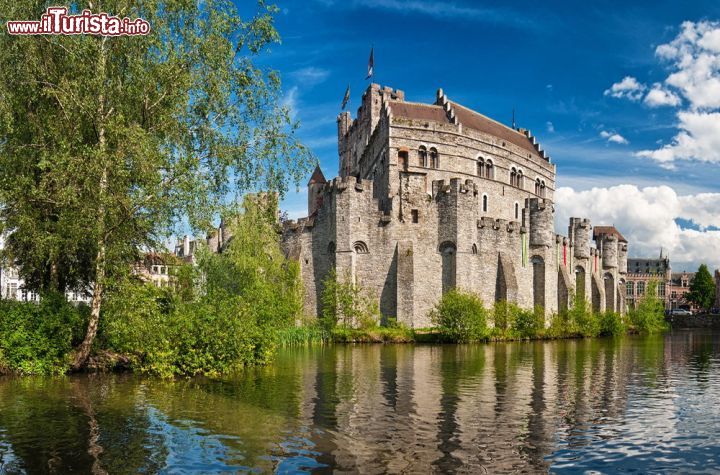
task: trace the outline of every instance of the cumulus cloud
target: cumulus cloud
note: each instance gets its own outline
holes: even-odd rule
[[[636,156],[648,158],[667,165],[678,159],[693,160],[715,163],[720,163],[720,112],[703,112],[681,111],[678,115],[679,122],[678,126],[679,131],[671,141],[673,142],[655,150],[644,150],[636,153]]]
[[[600,132],[600,136],[605,139],[609,142],[619,144],[627,144],[630,142],[621,135],[617,133],[605,131],[604,130]]]
[[[682,103],[680,97],[671,91],[662,87],[661,83],[655,83],[650,91],[648,92],[643,101],[644,104],[650,107],[673,106],[673,107],[678,106]]]
[[[646,88],[646,86],[637,81],[637,79],[631,76],[626,76],[620,81],[614,84],[608,89],[604,91],[604,95],[619,98],[626,98],[636,102],[641,99]]]
[[[605,95],[638,101],[643,97],[643,104],[649,107],[669,106],[677,108],[677,131],[668,144],[656,149],[638,151],[635,156],[652,159],[665,168],[673,169],[675,160],[693,160],[720,164],[720,22],[703,21],[697,22],[683,22],[677,36],[669,43],[658,45],[655,51],[656,56],[668,69],[668,74],[663,81],[654,83],[649,90],[633,77],[628,76],[605,91]]]
[[[706,193],[695,195],[680,196],[671,188],[666,186],[639,188],[633,185],[620,185],[611,187],[577,191],[572,188],[562,187],[555,192],[556,210],[556,227],[559,234],[567,235],[567,224],[571,216],[591,218],[593,225],[615,225],[629,242],[631,256],[642,257],[657,256],[661,247],[668,250],[674,269],[694,269],[701,263],[706,263],[713,268],[720,268],[720,253],[708,251],[720,249],[720,232],[714,228],[720,227],[720,210],[717,206],[720,193]],[[690,221],[698,225],[700,229],[684,229],[677,223],[678,219]]]

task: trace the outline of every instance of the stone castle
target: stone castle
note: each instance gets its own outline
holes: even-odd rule
[[[382,315],[416,328],[430,326],[429,312],[447,290],[456,287],[478,294],[487,307],[500,300],[514,302],[524,308],[542,305],[547,316],[568,308],[575,293],[589,301],[595,310],[625,311],[624,286],[627,269],[627,242],[613,226],[592,227],[588,219],[571,218],[567,236],[554,234],[554,198],[556,167],[529,131],[508,127],[450,100],[440,89],[434,104],[407,102],[402,91],[371,84],[364,93],[355,120],[348,111],[337,116],[340,176],[328,181],[317,167],[308,184],[308,217],[285,223],[282,239],[287,253],[300,262],[305,289],[305,310],[310,315],[321,314],[322,281],[334,267],[338,276],[346,275],[376,296]]]

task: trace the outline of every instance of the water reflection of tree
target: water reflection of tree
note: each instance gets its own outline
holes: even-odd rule
[[[113,376],[90,378],[82,375],[58,379],[28,378],[0,381],[0,427],[4,427],[17,461],[18,471],[30,473],[66,473],[70,472],[89,473],[120,473],[155,472],[163,466],[163,457],[151,458],[151,437],[148,433],[149,422],[142,409],[136,406],[131,389]]]

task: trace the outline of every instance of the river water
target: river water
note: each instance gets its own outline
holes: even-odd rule
[[[197,379],[170,382],[130,375],[89,375],[60,378],[0,378],[0,473],[166,473],[307,472],[416,473],[439,472],[493,473],[520,472],[588,473],[647,472],[720,473],[720,333],[686,331],[652,337],[465,345],[345,345],[283,350],[274,365],[249,371],[226,382]]]

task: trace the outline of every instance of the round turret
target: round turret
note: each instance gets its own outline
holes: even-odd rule
[[[586,219],[573,218],[574,237],[573,241],[574,249],[574,255],[576,258],[585,259],[590,257],[590,244],[591,226],[590,221]]]
[[[618,240],[616,236],[612,235],[609,235],[604,237],[602,244],[602,263],[604,268],[618,268]]]

